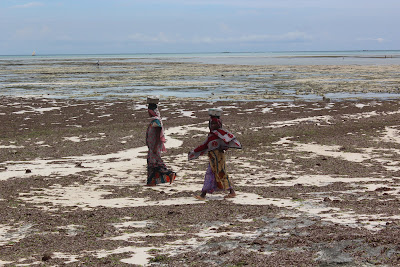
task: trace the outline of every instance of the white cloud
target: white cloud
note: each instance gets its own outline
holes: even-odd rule
[[[290,32],[279,35],[253,35],[245,36],[240,39],[243,41],[248,41],[252,42],[263,41],[282,42],[282,41],[286,42],[301,41],[311,40],[312,38],[311,36],[303,32],[300,32],[296,31],[294,32]]]
[[[39,26],[35,25],[37,26],[28,26],[21,28],[17,29],[14,34],[12,39],[17,40],[22,40],[20,41],[27,40],[37,40],[45,38],[43,37],[48,37],[52,35],[52,33],[51,28],[45,25]]]
[[[221,31],[222,32],[226,33],[230,33],[233,32],[231,28],[226,24],[224,23],[220,23],[219,27]]]
[[[237,36],[235,37],[219,37],[201,36],[197,36],[189,38],[181,38],[174,36],[169,36],[164,33],[160,33],[154,36],[146,35],[139,33],[134,34],[129,36],[129,39],[134,41],[141,42],[148,42],[171,43],[180,43],[205,44],[228,43],[239,43],[262,42],[300,42],[312,40],[312,36],[308,35],[307,33],[301,32],[295,31],[297,32],[290,32],[279,35],[258,34]]]
[[[226,43],[249,42],[286,42],[307,41],[312,39],[311,36],[303,32],[290,32],[284,34],[278,35],[258,34],[248,35],[244,35],[236,37],[225,37],[219,38],[209,37],[193,38],[192,41],[194,43],[222,43],[226,42]]]
[[[28,3],[20,5],[13,6],[13,8],[29,8],[39,6],[44,6],[44,4],[40,2],[32,2]]]
[[[181,5],[216,6],[236,7],[243,8],[283,8],[287,9],[298,8],[346,8],[363,9],[367,8],[371,9],[375,8],[379,8],[383,5],[381,1],[375,1],[355,0],[351,1],[345,0],[328,1],[314,0],[243,0],[147,0],[147,3],[157,4],[157,3]],[[384,0],[386,1],[385,5],[395,8],[400,7],[400,1],[396,0]],[[141,2],[141,0],[130,0],[134,2]]]
[[[361,41],[374,41],[380,43],[382,43],[386,41],[384,38],[380,38],[381,37],[377,38],[359,38],[356,40]]]
[[[162,32],[161,32],[154,36],[147,35],[140,33],[136,33],[129,36],[128,39],[132,41],[142,42],[149,43],[153,43],[151,42],[158,43],[175,43],[185,41],[176,36],[175,37],[169,36]]]
[[[21,28],[16,30],[14,35],[13,38],[13,39],[18,40],[23,40],[28,39],[34,36],[34,31],[35,33],[34,27],[30,26],[26,26],[28,27]]]

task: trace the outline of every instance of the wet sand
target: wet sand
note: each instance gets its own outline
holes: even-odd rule
[[[11,266],[19,264],[61,266],[129,266],[136,265],[159,266],[334,266],[398,265],[400,212],[399,192],[400,170],[400,100],[292,101],[218,101],[162,99],[161,111],[166,129],[168,152],[163,155],[165,162],[179,174],[174,184],[146,188],[146,150],[144,138],[148,121],[143,98],[138,97],[132,100],[85,100],[1,97],[0,114],[2,124],[0,134],[0,265]],[[242,150],[228,151],[228,170],[237,190],[237,198],[224,199],[222,193],[208,195],[206,201],[198,201],[192,196],[200,192],[207,164],[206,156],[188,163],[187,152],[205,139],[207,132],[207,109],[216,106],[223,108],[223,125],[236,134],[243,146]]]

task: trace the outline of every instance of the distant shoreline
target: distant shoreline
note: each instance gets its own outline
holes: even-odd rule
[[[321,56],[327,55],[325,56],[338,55],[339,57],[342,55],[360,55],[364,54],[393,55],[400,56],[400,50],[331,50],[333,51],[325,50],[318,50],[314,51],[272,51],[260,52],[262,51],[254,52],[235,52],[231,51],[215,52],[148,52],[140,53],[142,52],[134,53],[44,53],[36,52],[34,56],[45,57],[103,57],[101,56],[110,57],[130,57],[165,56],[204,56],[211,55],[218,56],[247,55],[249,56],[254,55],[261,56],[259,55],[268,56],[290,55],[294,56],[299,55],[305,56],[303,55],[315,56],[315,54],[322,54]],[[32,53],[17,54],[0,55],[0,57],[32,57]]]

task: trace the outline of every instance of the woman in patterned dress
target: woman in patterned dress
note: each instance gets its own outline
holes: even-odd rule
[[[146,144],[148,148],[147,163],[147,186],[154,186],[158,184],[167,182],[172,183],[176,176],[176,173],[168,169],[161,158],[161,152],[167,151],[164,144],[166,140],[164,134],[162,120],[160,114],[158,110],[157,104],[151,102],[148,106],[148,113],[151,120],[146,132]]]
[[[201,155],[207,153],[209,158],[209,164],[205,176],[205,178],[201,194],[194,197],[200,200],[205,200],[206,194],[209,193],[213,193],[214,191],[229,190],[229,194],[226,195],[225,198],[232,198],[236,196],[232,183],[226,171],[226,162],[225,151],[230,148],[242,148],[240,143],[233,134],[222,128],[222,122],[220,118],[222,111],[221,109],[210,109],[209,112],[210,116],[209,125],[210,132],[208,135],[207,139],[204,143],[188,153],[189,160],[197,158]]]

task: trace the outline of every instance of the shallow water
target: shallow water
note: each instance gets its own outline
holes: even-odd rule
[[[16,56],[0,56],[0,95],[11,96],[28,96],[53,98],[104,99],[142,98],[148,95],[159,95],[163,98],[194,98],[214,100],[293,100],[297,99],[310,100],[320,100],[323,96],[333,99],[362,98],[396,98],[400,96],[399,79],[400,51],[349,51],[345,52],[312,52],[244,53],[180,54],[95,55],[70,55]]]
[[[185,53],[122,54],[72,55],[38,55],[34,57],[29,55],[9,56],[0,55],[0,60],[12,60],[17,63],[34,62],[42,61],[43,62],[50,60],[64,60],[77,61],[81,60],[97,62],[101,63],[110,59],[117,59],[121,61],[130,62],[190,62],[208,64],[234,64],[257,65],[338,65],[359,64],[363,65],[388,64],[400,64],[400,50],[360,50],[356,51],[293,51],[271,52],[247,52]]]

